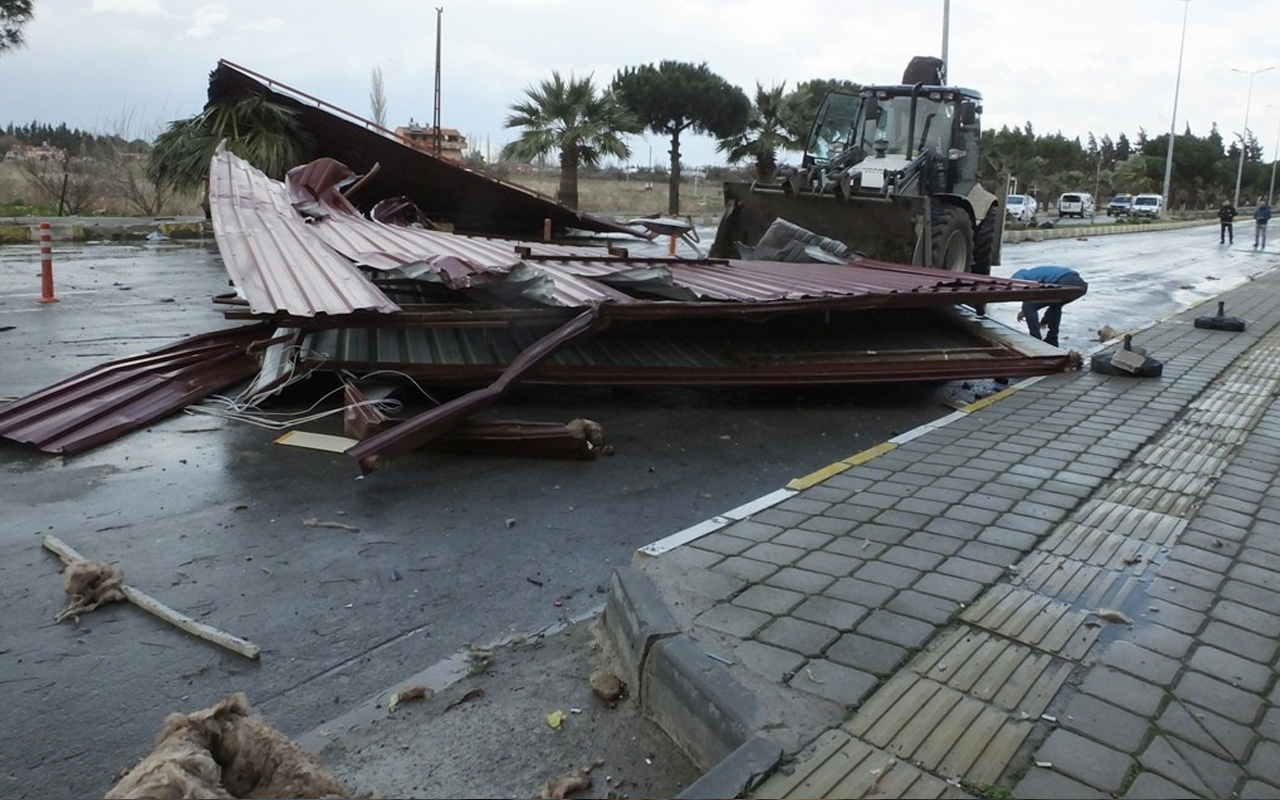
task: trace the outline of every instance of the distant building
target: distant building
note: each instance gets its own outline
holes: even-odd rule
[[[5,159],[12,160],[62,161],[65,156],[65,150],[51,145],[47,141],[39,145],[30,145],[15,143],[5,155]]]
[[[457,129],[439,128],[439,152],[436,154],[436,130],[434,126],[420,126],[411,118],[409,125],[397,127],[394,132],[399,139],[417,149],[460,163],[465,161],[467,146],[466,138]]]

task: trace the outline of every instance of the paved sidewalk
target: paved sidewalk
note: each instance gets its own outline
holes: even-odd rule
[[[827,468],[753,504],[642,549],[635,564],[653,579],[679,627],[760,701],[756,732],[779,743],[791,759],[753,791],[757,797],[958,797],[1011,789],[1016,797],[1280,797],[1280,687],[1276,680],[1280,614],[1280,312],[1280,272],[1273,270],[1217,299],[1249,325],[1244,333],[1198,328],[1194,319],[1216,313],[1217,300],[1135,333],[1134,342],[1164,364],[1162,378],[1113,377],[1085,370],[1025,381],[986,401]]]

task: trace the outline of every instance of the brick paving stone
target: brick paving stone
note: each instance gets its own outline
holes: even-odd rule
[[[1233,563],[1232,559],[1215,551],[1210,551],[1199,547],[1185,546],[1185,540],[1180,540],[1178,546],[1174,547],[1169,555],[1169,559],[1188,563],[1220,574],[1226,572]]]
[[[1174,737],[1156,736],[1138,757],[1142,766],[1194,791],[1201,796],[1226,798],[1230,796],[1237,782],[1243,775],[1243,771],[1234,764],[1211,755],[1193,745]]]
[[[849,489],[833,486],[829,481],[811,487],[803,491],[803,496],[809,499],[826,503],[829,505],[847,501],[854,493]]]
[[[1193,634],[1201,628],[1207,618],[1205,614],[1159,599],[1151,599],[1144,603],[1139,612],[1140,616],[1167,627],[1189,634]]]
[[[766,585],[758,584],[749,587],[733,600],[733,604],[766,613],[772,616],[780,616],[788,613],[805,599],[805,595],[798,592],[773,587]]]
[[[961,539],[935,533],[921,531],[912,534],[903,540],[904,545],[930,551],[949,556],[954,554],[966,543]]]
[[[935,501],[949,505],[956,503],[960,501],[967,496],[965,493],[952,489],[946,489],[935,486],[928,486],[923,488],[917,493],[916,497],[921,500]]]
[[[1182,677],[1175,686],[1173,692],[1174,696],[1180,700],[1192,703],[1214,711],[1242,724],[1252,724],[1257,717],[1263,701],[1261,697],[1233,687],[1228,684],[1197,672],[1189,672]]]
[[[928,622],[934,625],[940,625],[949,621],[954,614],[961,609],[958,602],[911,590],[900,592],[886,605],[887,610]]]
[[[1234,652],[1253,661],[1265,664],[1271,662],[1275,656],[1277,648],[1276,641],[1219,621],[1210,621],[1199,637],[1200,642]]]
[[[1251,777],[1262,779],[1274,785],[1280,786],[1280,744],[1273,741],[1263,741],[1258,744],[1248,763],[1248,767]]]
[[[1195,522],[1193,521],[1179,537],[1178,545],[1218,554],[1227,557],[1233,557],[1240,549],[1240,544],[1231,540],[1221,539],[1212,531],[1199,531],[1194,528]]]
[[[1280,800],[1280,789],[1275,786],[1255,780],[1251,780],[1246,782],[1238,796],[1244,798],[1250,798],[1253,800]]]
[[[1246,546],[1239,555],[1239,560],[1243,562],[1251,564],[1271,570],[1280,571],[1280,555]],[[1229,562],[1229,560],[1224,558],[1223,560]]]
[[[1197,796],[1189,790],[1172,782],[1161,776],[1151,772],[1142,772],[1137,777],[1123,796],[1124,800],[1176,800],[1180,798],[1193,798]]]
[[[858,633],[880,639],[912,649],[920,647],[935,632],[936,627],[928,623],[883,610],[875,610],[857,628]]]
[[[974,495],[960,504],[952,506],[942,515],[946,518],[959,520],[982,526],[991,525],[1007,508],[1012,506],[1013,502],[988,496],[986,502],[973,499],[982,495]]]
[[[860,559],[850,557],[825,550],[809,553],[794,563],[794,568],[827,574],[835,578],[846,576],[862,566],[864,562]]]
[[[941,555],[928,551],[902,546],[886,548],[879,556],[880,561],[922,571],[922,572],[932,570],[940,565],[945,560]]]
[[[1142,715],[1151,716],[1156,712],[1164,698],[1164,689],[1160,686],[1105,667],[1096,667],[1090,670],[1081,686],[1081,690],[1126,709]]]
[[[905,661],[908,653],[907,649],[878,640],[852,633],[844,633],[827,650],[825,655],[830,660],[883,677],[893,674]]]
[[[897,590],[891,587],[854,578],[842,578],[837,580],[824,591],[824,595],[871,608],[879,607],[886,601],[895,594]]]
[[[757,543],[750,540],[728,535],[722,532],[718,532],[696,539],[696,547],[726,556],[739,554]]]
[[[962,603],[972,602],[985,587],[980,583],[953,576],[934,573],[925,575],[914,584],[913,588],[922,592]]]
[[[754,546],[740,555],[744,557],[780,566],[785,566],[795,562],[807,554],[807,551],[801,548],[769,543],[761,543]]]
[[[1275,614],[1230,600],[1220,600],[1209,612],[1211,617],[1254,632],[1260,635],[1275,638],[1280,636],[1280,617]]]
[[[884,525],[877,523],[859,525],[850,534],[850,541],[855,541],[860,547],[864,541],[889,545],[898,544],[910,535],[911,531],[903,528]]]
[[[865,564],[853,573],[851,577],[883,584],[897,588],[906,588],[922,574],[917,570],[882,562],[876,561]]]
[[[824,516],[835,519],[846,520],[857,523],[866,522],[874,518],[879,510],[846,502],[831,506]]]
[[[811,657],[817,656],[832,642],[839,636],[838,632],[831,628],[791,617],[783,617],[775,620],[759,631],[755,638],[763,642],[787,649]]]
[[[1054,770],[1105,792],[1115,792],[1120,788],[1133,762],[1129,756],[1064,729],[1058,729],[1053,732],[1035,754],[1036,761],[1050,762]],[[1033,797],[1057,797],[1052,794],[1022,794],[1024,787],[1019,783],[1018,791],[1020,796]]]
[[[1237,687],[1248,691],[1260,693],[1270,681],[1274,674],[1271,668],[1217,648],[1201,645],[1194,650],[1187,666]]]
[[[1072,698],[1063,711],[1057,715],[1060,725],[1123,752],[1135,752],[1147,734],[1149,726],[1147,719],[1123,710],[1109,703],[1086,694],[1080,694]]]
[[[1234,579],[1234,576],[1222,586],[1220,593],[1223,598],[1231,600],[1268,611],[1273,615],[1280,613],[1280,593],[1266,589],[1261,586]]]
[[[852,668],[823,659],[816,659],[810,661],[786,682],[793,688],[826,698],[847,707],[857,707],[872,692],[879,683],[879,678],[873,674]]]
[[[735,660],[751,671],[768,679],[780,683],[784,682],[787,676],[800,667],[806,660],[803,655],[752,640],[746,640],[738,644],[733,653]]]
[[[759,523],[783,529],[796,527],[811,515],[799,512],[780,509],[775,506],[756,513],[752,518]]]
[[[790,614],[801,619],[831,627],[841,631],[852,630],[858,622],[866,616],[869,610],[862,606],[824,596],[816,596],[807,599]]]
[[[1163,578],[1155,578],[1148,587],[1147,593],[1150,597],[1163,599],[1173,604],[1196,611],[1207,611],[1216,599],[1213,593],[1188,584]]]
[[[1003,576],[1006,570],[1004,566],[997,566],[954,556],[944,560],[937,570],[938,572],[985,584],[990,584]]]
[[[917,514],[931,517],[939,514],[949,507],[949,503],[921,498],[917,496],[904,500],[895,506],[894,510],[909,514]]]
[[[849,533],[856,525],[856,521],[825,515],[818,515],[801,522],[799,526],[793,530],[811,531],[832,536],[840,536]]]
[[[986,527],[972,522],[944,516],[933,519],[923,529],[924,533],[939,535],[966,542],[974,540]]]
[[[1170,685],[1182,666],[1178,661],[1142,647],[1130,641],[1119,640],[1109,644],[1098,658],[1098,662],[1159,685]]]
[[[818,594],[833,583],[835,578],[828,574],[792,567],[788,567],[777,571],[766,580],[769,585],[802,593],[808,595]]]
[[[1170,560],[1161,565],[1156,574],[1157,578],[1185,583],[1210,592],[1214,591],[1223,582],[1223,575],[1219,572],[1210,570],[1180,561]]]
[[[749,582],[756,582],[763,581],[779,569],[778,565],[739,556],[733,556],[714,564],[710,569]]]
[[[840,537],[829,543],[824,549],[828,552],[834,553],[854,558],[860,562],[876,558],[890,545],[864,538],[859,538],[856,529],[851,535]]]
[[[1196,745],[1217,757],[1238,762],[1243,762],[1255,738],[1251,728],[1194,705],[1179,702],[1169,703],[1156,722],[1156,728]]]
[[[753,610],[735,606],[725,603],[721,603],[702,613],[694,620],[697,624],[741,638],[747,638],[772,619],[769,615]]]
[[[764,524],[754,519],[736,521],[721,531],[726,534],[759,542],[768,541],[785,529],[784,527]]]
[[[1016,563],[1021,554],[1020,552],[1012,549],[979,542],[969,542],[959,552],[960,556],[986,563],[1004,566]]]
[[[771,543],[775,544],[801,548],[807,550],[814,550],[820,548],[833,539],[832,535],[811,530],[791,529],[783,532],[773,539]]]
[[[989,526],[979,534],[978,541],[1023,552],[1028,551],[1039,541],[1039,535],[1012,530],[998,526]],[[1002,525],[1008,518],[1007,516],[1001,518]]]

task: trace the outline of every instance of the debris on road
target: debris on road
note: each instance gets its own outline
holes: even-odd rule
[[[251,659],[258,659],[261,649],[254,644],[195,620],[126,584],[119,583],[119,591],[127,600],[142,609],[197,637],[224,647]],[[68,566],[88,561],[75,550],[55,536],[47,535],[42,540],[43,547],[58,556]]]
[[[592,782],[590,775],[591,771],[603,765],[603,760],[596,760],[591,764],[578,770],[574,770],[550,781],[545,784],[539,796],[543,800],[564,800],[570,793],[590,788]]]
[[[122,589],[123,575],[120,569],[104,562],[81,561],[69,563],[64,570],[64,589],[68,603],[55,617],[55,621],[61,622],[68,618],[77,618],[80,614],[90,612],[102,605],[127,599]]]
[[[481,698],[485,696],[485,690],[481,688],[477,688],[468,691],[461,697],[447,704],[445,710],[449,711],[465,703]]]
[[[358,527],[344,523],[329,521],[322,521],[317,518],[307,518],[302,521],[303,527],[316,528],[328,528],[344,530],[350,532],[357,533],[361,530]]]
[[[116,783],[104,796],[109,800],[164,797],[282,797],[349,798],[351,793],[302,748],[269,725],[251,709],[245,694],[237,692],[226,697],[215,706],[188,714],[172,713],[166,717],[155,748]]]
[[[590,684],[597,697],[614,707],[619,700],[625,698],[628,692],[628,685],[614,674],[610,672],[600,670],[592,673],[589,679]]]
[[[403,691],[391,694],[388,700],[387,707],[388,714],[393,714],[398,705],[409,700],[430,700],[434,695],[434,691],[428,687],[420,685],[416,685],[405,689]]]

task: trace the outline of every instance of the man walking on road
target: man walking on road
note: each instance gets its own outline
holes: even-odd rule
[[[1030,334],[1057,348],[1063,307],[1068,301],[1056,301],[1054,302],[1025,302],[1017,316],[1018,321],[1026,321]],[[1045,284],[1076,286],[1082,288],[1087,292],[1087,284],[1076,271],[1067,267],[1048,265],[1018,270],[1011,277],[1018,280],[1038,281]],[[1042,321],[1038,313],[1040,309],[1046,309]],[[1048,328],[1042,336],[1041,327]]]
[[[1233,234],[1233,220],[1237,214],[1237,210],[1230,200],[1224,198],[1221,206],[1218,212],[1218,217],[1221,223],[1220,232],[1220,244],[1227,243],[1233,243],[1234,239]]]
[[[1257,202],[1257,206],[1253,216],[1255,223],[1255,242],[1254,247],[1258,249],[1265,249],[1266,239],[1266,230],[1267,224],[1271,216],[1271,208],[1267,203],[1265,198],[1260,196]]]

